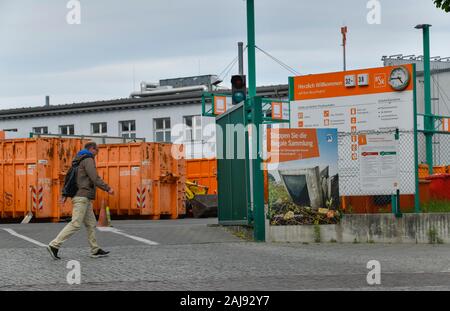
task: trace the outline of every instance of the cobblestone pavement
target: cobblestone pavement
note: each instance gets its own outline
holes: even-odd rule
[[[62,261],[54,261],[44,248],[23,239],[23,235],[46,245],[61,230],[64,224],[30,224],[26,225],[0,224],[0,290],[228,290],[366,290],[450,290],[450,246],[446,245],[321,244],[255,243],[242,240],[232,235],[220,227],[213,226],[217,219],[198,220],[192,219],[162,221],[114,221],[114,228],[127,235],[120,235],[113,232],[98,232],[98,240],[101,246],[111,252],[110,257],[99,259],[89,258],[85,228],[72,238],[61,250]],[[369,286],[366,280],[368,270],[366,266],[369,260],[378,260],[381,264],[381,285]],[[68,285],[65,278],[70,270],[66,266],[71,259],[81,263],[81,285]],[[143,238],[159,244],[149,245],[128,236]],[[11,229],[22,237],[12,235],[3,229]]]

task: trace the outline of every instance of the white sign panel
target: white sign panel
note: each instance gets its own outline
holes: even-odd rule
[[[358,140],[358,133],[394,133],[397,128],[400,132],[400,142],[401,146],[398,156],[400,162],[399,177],[400,192],[404,194],[415,194],[414,130],[414,82],[412,78],[413,65],[407,65],[399,67],[385,67],[334,73],[302,76],[292,78],[291,85],[294,89],[291,104],[291,128],[337,128],[339,133],[339,149],[340,191],[341,195],[353,195],[384,194],[385,191],[376,192],[358,187],[361,181],[359,172],[361,168]]]
[[[371,134],[367,135],[360,135],[359,140],[359,151],[358,149],[360,169],[359,171],[360,177],[360,186],[362,191],[367,193],[388,194],[394,193],[399,188],[399,169],[398,146],[398,142],[393,134]]]

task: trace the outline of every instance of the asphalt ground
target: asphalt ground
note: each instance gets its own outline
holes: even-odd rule
[[[0,290],[6,291],[11,290],[156,290],[170,291],[201,290],[207,291],[264,290],[312,291],[323,290],[450,290],[450,245],[372,244],[335,244],[256,243],[244,240],[216,225],[218,219],[182,219],[178,220],[142,221],[137,220],[123,221],[113,221],[113,228],[97,229],[97,239],[101,247],[112,252],[108,258],[90,259],[86,235],[84,228],[63,246],[60,252],[62,260],[56,261],[51,258],[44,246],[48,244],[65,225],[64,223],[20,224],[0,224]],[[367,281],[368,270],[367,263],[372,260],[378,260],[381,270],[381,284],[369,285]],[[72,268],[66,265],[73,260],[80,262],[81,284],[68,285],[67,277]]]

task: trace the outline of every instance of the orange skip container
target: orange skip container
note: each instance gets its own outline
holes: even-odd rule
[[[184,152],[182,145],[154,143],[130,143],[126,144],[112,144],[100,145],[97,157],[97,168],[99,176],[117,192],[111,196],[100,190],[97,191],[97,199],[94,206],[97,212],[103,206],[109,206],[111,215],[122,216],[145,216],[151,219],[159,219],[162,215],[175,219],[186,213],[184,204],[185,168],[185,160],[172,158],[172,147],[180,148]]]
[[[70,168],[72,160],[76,154],[83,146],[84,141],[80,139],[37,138],[23,139],[0,140],[0,215],[2,219],[10,219],[23,218],[29,211],[33,212],[35,218],[42,219],[50,219],[54,221],[59,221],[63,217],[71,215],[71,202],[61,203],[60,196],[66,172]]]
[[[217,159],[191,159],[186,161],[186,178],[192,181],[196,182],[200,185],[207,186],[208,188],[208,194],[217,194]]]

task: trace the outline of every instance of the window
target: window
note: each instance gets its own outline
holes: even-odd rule
[[[201,116],[197,115],[195,116],[188,116],[184,117],[185,131],[185,141],[201,141],[202,139],[202,131]]]
[[[170,118],[163,118],[161,119],[154,119],[154,138],[156,142],[171,142],[171,133]]]
[[[136,124],[135,120],[130,120],[132,121],[120,121],[119,124],[119,135],[124,138],[136,138]]]
[[[48,134],[48,127],[33,127],[33,133],[40,134]]]
[[[95,135],[102,134],[106,134],[107,132],[107,123],[105,122],[101,122],[103,123],[91,123],[91,134]]]
[[[74,125],[63,125],[59,126],[59,133],[62,135],[74,135]]]

